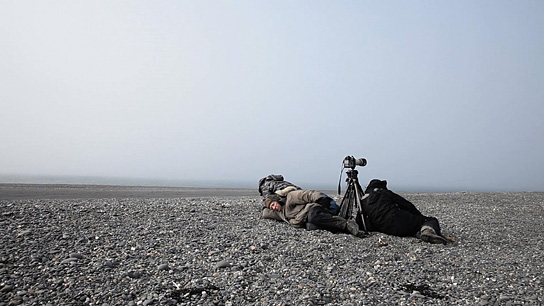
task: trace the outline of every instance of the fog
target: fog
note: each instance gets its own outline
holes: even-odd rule
[[[93,177],[195,182],[205,186],[224,185],[256,187],[258,179],[273,172],[305,188],[335,189],[338,183],[344,156],[366,157],[369,165],[357,168],[362,186],[373,178],[387,179],[391,189],[413,191],[544,191],[544,18],[544,1],[386,1],[5,1],[0,4],[0,170],[1,175]]]

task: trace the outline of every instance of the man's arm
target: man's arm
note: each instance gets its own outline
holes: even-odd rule
[[[305,205],[309,203],[317,203],[317,202],[320,198],[324,197],[323,193],[313,190],[294,190],[296,191],[291,191],[287,196],[286,202],[288,206]]]
[[[264,207],[262,211],[262,218],[267,219],[272,219],[280,221],[285,221],[282,216],[280,212]]]
[[[395,203],[401,208],[412,213],[417,215],[421,215],[421,212],[409,201],[397,194],[389,190],[388,190],[384,192],[386,193],[388,197],[392,199],[394,203]]]

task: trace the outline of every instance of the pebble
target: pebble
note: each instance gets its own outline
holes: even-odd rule
[[[31,234],[33,232],[30,230],[25,230],[21,232],[17,235],[20,236],[27,236]]]
[[[104,266],[110,268],[114,268],[118,266],[119,266],[119,262],[114,260],[109,260],[105,262]]]
[[[168,264],[162,264],[158,266],[158,270],[161,271],[165,270],[169,270],[170,268]]]
[[[1,292],[9,292],[13,290],[15,288],[11,285],[5,285],[1,290]]]
[[[127,273],[127,276],[131,278],[136,279],[140,278],[142,275],[142,273],[138,271],[131,271]]]
[[[229,267],[233,264],[230,261],[226,260],[222,260],[220,261],[216,264],[217,269],[218,268],[224,268]]]

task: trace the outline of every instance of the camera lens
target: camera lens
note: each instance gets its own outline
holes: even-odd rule
[[[366,166],[367,162],[368,161],[364,158],[360,158],[356,159],[355,164],[358,166],[362,166],[360,167]]]

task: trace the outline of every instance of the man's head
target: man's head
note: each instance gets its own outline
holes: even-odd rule
[[[281,208],[281,197],[278,195],[274,193],[268,195],[264,202],[264,204],[267,208],[279,211]]]
[[[387,188],[387,182],[386,180],[372,179],[369,183],[366,188],[365,193],[369,193],[376,188],[388,189]]]

